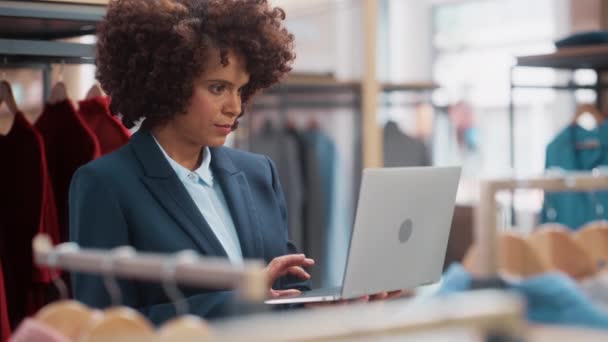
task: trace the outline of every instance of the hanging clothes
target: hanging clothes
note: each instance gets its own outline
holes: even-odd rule
[[[4,275],[4,283],[11,327],[14,328],[26,315],[35,311],[45,304],[45,292],[50,278],[48,274],[34,266],[31,245],[33,237],[40,232],[58,235],[57,224],[53,221],[52,204],[48,201],[50,182],[47,173],[42,138],[21,113],[16,113],[12,127],[8,134],[0,137],[0,153],[5,167],[0,168],[0,216],[0,258]]]
[[[6,294],[4,284],[4,278],[2,268],[2,264],[0,261],[0,342],[7,342],[11,334],[10,322],[9,321],[8,311],[6,299]]]
[[[88,128],[86,124],[78,115],[71,101],[65,100],[58,103],[45,105],[43,112],[35,125],[42,136],[46,147],[46,155],[49,172],[54,192],[61,232],[61,242],[68,241],[68,194],[70,182],[73,174],[77,168],[100,156],[100,149],[99,144],[93,132]]]
[[[585,327],[599,329],[608,329],[608,314],[599,307],[581,292],[580,286],[572,279],[561,273],[547,273],[512,283],[505,282],[505,287],[521,295],[526,302],[527,319],[532,322],[542,324],[554,324]],[[462,265],[455,263],[444,273],[438,295],[442,296],[470,290],[473,286],[475,279]]]
[[[389,121],[384,128],[384,167],[391,167],[426,166],[431,165],[430,154],[429,150],[423,142],[408,135],[402,132],[394,121]]]
[[[299,251],[304,251],[303,236],[303,223],[301,218],[303,217],[304,183],[301,166],[301,161],[300,150],[297,142],[294,136],[283,130],[279,129],[273,127],[272,122],[266,121],[263,128],[251,141],[251,151],[257,153],[267,155],[276,165],[286,201],[288,214],[289,235],[291,240]]]
[[[608,165],[608,123],[603,123],[594,130],[590,131],[576,125],[570,125],[561,132],[548,146],[546,152],[546,169],[550,170],[556,168],[567,171],[590,171],[595,168]],[[546,193],[540,219],[544,223],[554,222],[563,224],[574,230],[579,228],[590,221],[608,218],[608,191],[592,192]],[[595,148],[579,148],[580,144],[596,141],[600,144]],[[603,213],[597,210],[597,205],[603,206]]]
[[[336,182],[337,160],[337,150],[333,141],[319,129],[315,128],[302,133],[306,149],[306,174],[307,194],[306,201],[307,205],[306,210],[305,249],[308,256],[316,260],[316,264],[311,274],[314,286],[329,286],[330,272],[338,272],[330,265],[331,261],[329,251],[334,243],[330,238],[333,234],[336,209]]]
[[[126,144],[130,138],[130,133],[115,116],[112,115],[109,108],[109,98],[102,96],[97,96],[83,101],[79,101],[79,109],[78,114],[86,123],[88,127],[92,130],[99,143],[102,155],[110,153]]]

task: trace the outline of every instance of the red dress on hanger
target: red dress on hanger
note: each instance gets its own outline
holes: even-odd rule
[[[7,342],[10,336],[11,332],[8,314],[4,284],[2,266],[0,262],[0,342]]]
[[[98,142],[94,134],[77,113],[71,101],[65,100],[54,104],[46,104],[43,113],[35,124],[43,139],[46,149],[46,156],[49,173],[54,193],[61,233],[61,242],[69,241],[68,214],[68,195],[71,179],[76,169],[101,155]]]
[[[4,283],[10,327],[15,328],[20,321],[28,315],[36,311],[46,303],[46,291],[51,278],[48,272],[34,266],[32,254],[32,239],[39,232],[47,233],[57,241],[59,229],[56,219],[56,212],[51,197],[52,191],[48,175],[43,143],[40,135],[21,113],[17,113],[12,127],[8,134],[0,137],[0,156],[2,156],[2,167],[0,167],[0,225],[0,258],[4,275]]]
[[[113,116],[110,111],[108,98],[103,96],[99,96],[88,99],[79,102],[79,115],[87,124],[89,128],[93,131],[100,145],[102,155],[107,154],[119,148],[128,143],[130,136],[129,130],[124,127],[117,117]]]

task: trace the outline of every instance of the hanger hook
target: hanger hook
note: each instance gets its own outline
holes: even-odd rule
[[[2,68],[2,72],[0,76],[0,80],[5,80],[6,78],[6,69],[8,66],[8,57],[6,56],[4,56],[4,68]]]
[[[66,300],[69,298],[68,289],[66,284],[62,278],[59,272],[55,272],[58,268],[58,259],[61,254],[69,252],[76,252],[79,248],[77,244],[70,242],[58,245],[56,248],[51,249],[48,253],[48,267],[51,272],[52,280],[53,284],[57,289],[61,300]]]
[[[64,74],[65,64],[65,60],[61,60],[61,62],[59,72],[59,82],[63,82],[64,80]]]
[[[133,256],[136,252],[131,246],[122,246],[111,250],[102,261],[102,267],[104,271],[104,284],[107,290],[110,295],[112,306],[119,306],[122,302],[122,294],[118,283],[115,277],[115,262],[120,259]]]
[[[163,288],[167,295],[174,305],[176,313],[179,316],[189,314],[189,309],[188,304],[183,294],[179,289],[176,278],[177,268],[180,264],[192,264],[198,259],[198,255],[193,250],[184,250],[184,251],[177,253],[172,257],[169,257],[163,264],[162,272]]]

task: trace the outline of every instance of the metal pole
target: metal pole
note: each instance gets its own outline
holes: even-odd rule
[[[43,94],[42,103],[45,103],[50,96],[51,89],[52,85],[52,69],[51,64],[47,64],[42,68],[43,84]]]

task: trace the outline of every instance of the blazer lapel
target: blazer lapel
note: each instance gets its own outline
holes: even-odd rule
[[[149,190],[185,232],[205,254],[210,255],[228,257],[226,252],[194,202],[164,156],[151,135],[148,131],[139,131],[132,138],[130,143],[144,169],[142,180]]]
[[[258,219],[250,188],[244,173],[236,168],[230,158],[223,149],[225,148],[210,148],[212,154],[211,167],[215,176],[219,181],[222,189],[237,231],[243,255],[246,258],[255,258],[259,259],[264,257],[264,253],[261,234],[258,225]]]

